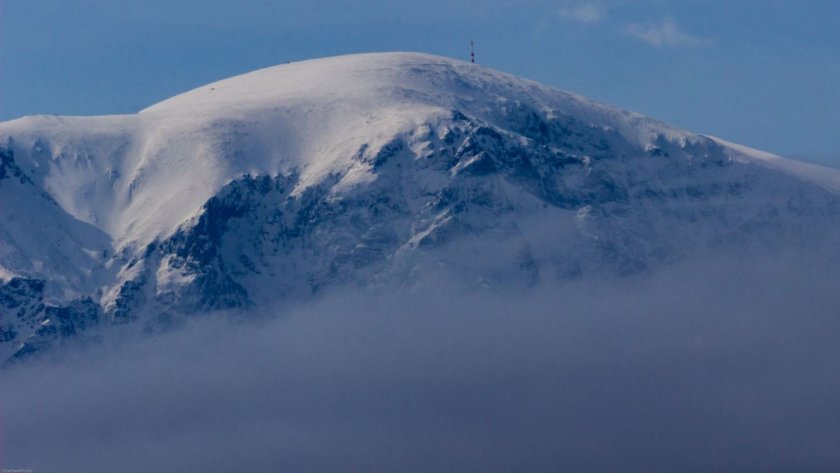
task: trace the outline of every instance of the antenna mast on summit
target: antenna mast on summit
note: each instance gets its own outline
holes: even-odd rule
[[[472,39],[470,42],[470,57],[471,63],[475,64],[475,51],[474,42]]]

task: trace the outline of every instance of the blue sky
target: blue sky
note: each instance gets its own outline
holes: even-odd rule
[[[0,0],[0,120],[36,113],[77,114],[128,113],[207,82],[286,61],[365,51],[413,50],[467,59],[469,39],[476,39],[480,63],[665,120],[677,126],[722,137],[765,150],[840,167],[840,31],[840,3],[835,0],[644,0],[400,1],[146,0],[141,2],[109,0]]]

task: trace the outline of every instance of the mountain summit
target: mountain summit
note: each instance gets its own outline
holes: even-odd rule
[[[137,114],[95,117],[36,116],[0,123],[0,356],[21,358],[65,340],[78,339],[116,325],[156,331],[195,313],[224,309],[247,310],[286,300],[300,300],[341,283],[375,288],[444,269],[489,288],[597,273],[619,276],[649,271],[709,248],[723,251],[788,244],[819,245],[838,229],[840,172],[792,161],[672,127],[659,121],[473,64],[423,54],[385,53],[327,58],[272,67],[206,85],[151,106]]]

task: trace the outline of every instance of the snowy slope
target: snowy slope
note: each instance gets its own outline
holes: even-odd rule
[[[210,84],[152,106],[135,115],[92,117],[36,116],[0,123],[0,145],[4,158],[0,213],[0,295],[10,294],[0,321],[7,345],[27,353],[91,325],[164,325],[196,311],[253,307],[280,299],[303,297],[340,282],[374,285],[447,266],[486,285],[529,283],[545,277],[573,277],[589,270],[623,274],[649,270],[692,253],[697,248],[741,241],[763,231],[777,239],[802,237],[802,228],[833,228],[837,210],[838,171],[797,163],[670,127],[661,122],[480,66],[423,54],[388,53],[345,56],[276,66]],[[29,306],[24,330],[20,309]],[[827,239],[825,229],[807,237]]]
[[[789,159],[773,154],[730,142],[717,137],[709,137],[725,148],[728,154],[734,159],[758,164],[796,176],[807,182],[813,183],[833,192],[840,192],[840,170]]]

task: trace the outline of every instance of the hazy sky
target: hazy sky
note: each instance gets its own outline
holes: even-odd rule
[[[480,63],[653,116],[691,130],[716,135],[762,149],[840,166],[840,31],[837,27],[840,5],[836,0],[637,0],[409,1],[243,0],[147,0],[140,2],[108,0],[0,0],[0,120],[36,113],[79,114],[126,113],[210,81],[287,61],[357,52],[396,50],[420,51],[467,59],[469,38],[477,40]]]

